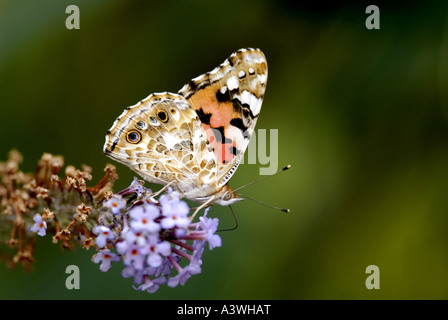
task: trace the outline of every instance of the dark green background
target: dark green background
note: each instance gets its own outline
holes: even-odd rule
[[[196,1],[52,0],[28,1],[0,0],[0,150],[2,160],[11,148],[18,148],[24,155],[23,169],[30,172],[44,151],[64,155],[66,163],[80,166],[83,162],[92,166],[95,181],[101,178],[105,164],[110,161],[101,153],[105,133],[122,110],[154,92],[179,90],[190,79],[214,68],[233,52],[242,47],[260,47],[268,58],[269,76],[267,90],[257,129],[279,129],[279,167],[292,163],[292,170],[246,189],[244,193],[268,203],[291,208],[291,214],[283,214],[247,200],[234,206],[240,225],[237,231],[222,233],[223,247],[205,253],[202,273],[191,278],[184,287],[171,288],[164,286],[155,295],[133,291],[131,280],[120,277],[121,266],[117,264],[105,274],[89,260],[94,251],[62,252],[48,237],[40,239],[36,248],[35,272],[28,273],[19,268],[12,272],[0,265],[0,299],[114,298],[172,299],[448,299],[448,109],[448,6],[446,1],[406,2],[393,5],[376,2],[380,9],[381,30],[367,30],[365,24],[367,3],[355,1],[337,4],[296,4],[291,1]],[[229,184],[236,187],[258,178],[260,164],[243,164]],[[65,289],[65,267],[71,264],[79,265],[81,272],[81,290]],[[71,4],[79,5],[81,15],[81,30],[67,30],[65,7]],[[381,290],[366,290],[366,267],[373,264],[380,268]],[[214,206],[210,213],[221,218],[221,226],[234,224],[228,208]],[[120,177],[115,190],[128,186],[134,174],[124,166],[117,165]]]

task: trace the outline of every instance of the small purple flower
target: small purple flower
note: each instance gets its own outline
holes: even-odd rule
[[[201,265],[202,264],[202,260],[201,260],[203,252],[205,247],[206,241],[200,240],[195,240],[192,247],[193,249],[193,253],[192,257],[190,261],[192,261],[190,263]]]
[[[206,237],[205,237],[209,244],[209,249],[211,250],[216,247],[220,247],[222,245],[222,241],[220,236],[215,234],[217,230],[219,221],[217,218],[212,218],[204,217],[204,216],[199,218],[200,222],[200,226],[206,233]]]
[[[122,271],[122,277],[126,278],[133,277],[134,279],[134,283],[138,284],[142,283],[144,274],[143,276],[142,270],[137,270],[134,266],[130,265],[127,265]]]
[[[146,233],[142,232],[135,232],[135,231],[131,229],[124,233],[123,232],[125,242],[122,244],[120,244],[120,247],[126,247],[130,244],[135,244],[140,247],[148,246],[147,245],[147,237]],[[123,252],[124,252],[128,249],[119,249]],[[119,247],[117,243],[117,248]]]
[[[130,216],[132,219],[130,225],[133,230],[138,232],[147,231],[151,233],[154,233],[159,231],[161,227],[158,223],[154,222],[154,219],[158,217],[160,213],[158,207],[152,204],[147,205],[135,207],[130,210]]]
[[[135,244],[130,244],[132,245],[128,245],[126,252],[123,255],[123,259],[124,263],[128,266],[132,265],[135,269],[140,270],[144,269],[145,257],[147,253],[147,248],[145,247],[141,248]]]
[[[134,286],[134,289],[140,291],[146,291],[149,293],[153,293],[157,291],[159,289],[160,285],[165,283],[166,281],[166,279],[164,277],[156,278],[152,280],[149,279],[149,277],[145,277],[145,283],[137,287]]]
[[[176,227],[179,228],[183,229],[187,229],[190,223],[191,222],[189,218],[185,215],[172,214],[167,216],[161,220],[161,225],[163,229],[171,229]]]
[[[33,218],[34,222],[35,222],[33,226],[30,227],[30,231],[36,233],[40,236],[44,236],[46,235],[46,231],[47,225],[45,221],[43,221],[42,217],[40,214],[36,214]]]
[[[177,267],[175,268],[179,270],[177,275],[168,279],[168,281],[167,285],[171,287],[176,287],[179,283],[183,286],[186,282],[191,276],[192,275],[197,274],[201,272],[201,268],[200,265],[195,263],[194,264],[190,264],[183,268],[178,269]]]
[[[134,178],[130,185],[126,188],[117,193],[117,195],[124,197],[125,197],[132,194],[136,195],[138,198],[142,196],[144,194],[151,191],[150,189],[146,189],[141,183],[137,177],[134,177]]]
[[[130,232],[129,229],[129,227],[125,227],[121,232],[119,240],[117,241],[115,246],[119,254],[124,255],[127,251],[129,247],[129,246],[132,242],[133,241],[128,241],[126,237],[127,237]]]
[[[123,208],[126,206],[127,202],[125,199],[123,199],[121,195],[115,194],[111,196],[111,198],[104,203],[104,207],[105,206],[110,209],[113,215],[117,215],[120,214],[122,208]]]
[[[104,248],[106,245],[108,240],[114,240],[115,236],[109,228],[104,226],[98,225],[93,228],[93,233],[97,235],[95,242],[98,248]]]
[[[160,198],[161,207],[163,216],[166,216],[162,219],[161,224],[162,228],[167,229],[171,229],[176,227],[183,229],[187,229],[191,222],[188,216],[190,210],[186,202],[181,200],[177,197],[172,194],[167,195],[162,195]]]
[[[146,190],[146,188],[140,184],[140,182],[138,178],[136,177],[135,176],[132,182],[129,187],[133,192],[134,193],[136,193],[138,197],[142,195]]]
[[[171,244],[165,241],[160,241],[158,235],[150,235],[148,240],[148,245],[149,251],[147,259],[147,263],[152,267],[159,267],[162,263],[163,259],[162,256],[166,256],[170,255],[171,251]]]
[[[120,257],[114,253],[112,253],[109,249],[105,249],[100,251],[92,257],[92,261],[95,263],[100,263],[101,261],[100,269],[103,273],[109,270],[111,266],[112,261],[116,262],[120,261]]]
[[[183,216],[188,214],[190,211],[190,209],[185,201],[180,200],[180,198],[177,192],[172,191],[171,193],[160,196],[159,201],[161,203],[163,216],[164,215],[169,216],[174,214]]]
[[[159,277],[160,275],[168,277],[170,274],[173,266],[170,260],[171,259],[167,257],[167,258],[163,260],[162,265],[157,268],[156,269],[154,275],[155,277]],[[180,257],[176,255],[176,256],[173,257],[172,254],[170,257],[174,259],[175,262],[179,262],[180,261]]]

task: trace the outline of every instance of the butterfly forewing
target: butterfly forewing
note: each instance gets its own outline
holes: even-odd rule
[[[207,142],[206,136],[196,113],[182,96],[175,94],[164,93],[160,94],[153,94],[136,105],[126,109],[116,121],[106,137],[106,141],[104,149],[106,154],[129,167],[141,175],[147,181],[164,185],[176,179],[181,190],[191,190],[197,188],[197,184],[202,168],[208,165],[210,169],[207,176],[203,174],[201,176],[204,180],[211,179],[210,175],[216,176],[216,167],[213,153]],[[135,130],[140,136],[139,141],[132,141],[129,137]]]
[[[267,80],[267,63],[264,55],[259,49],[241,49],[233,54],[218,67],[192,80],[178,92],[185,97],[196,111],[213,148],[217,164],[217,185],[221,186],[227,183],[235,171],[247,147],[255,127],[260,111],[265,91]]]

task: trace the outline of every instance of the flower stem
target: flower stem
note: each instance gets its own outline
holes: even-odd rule
[[[174,239],[168,239],[168,241],[176,245],[178,245],[192,252],[193,252],[193,248],[189,245],[181,241]]]
[[[168,256],[167,258],[170,262],[175,268],[178,272],[181,272],[183,269],[175,260],[172,256]]]
[[[190,255],[175,248],[171,248],[171,251],[176,254],[185,258],[189,260],[191,260],[191,255]]]

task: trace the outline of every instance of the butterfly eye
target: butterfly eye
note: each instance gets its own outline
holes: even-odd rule
[[[223,200],[227,201],[231,199],[232,198],[232,194],[230,192],[226,192],[223,197]]]
[[[168,121],[168,117],[166,112],[164,111],[159,111],[157,114],[157,115],[162,122],[164,122],[164,123]]]
[[[144,121],[139,121],[138,123],[137,121],[136,127],[140,129],[144,129],[148,126],[147,125]]]
[[[135,130],[131,130],[133,131],[129,131],[127,135],[127,140],[129,143],[136,144],[140,142],[142,138],[141,133]]]

